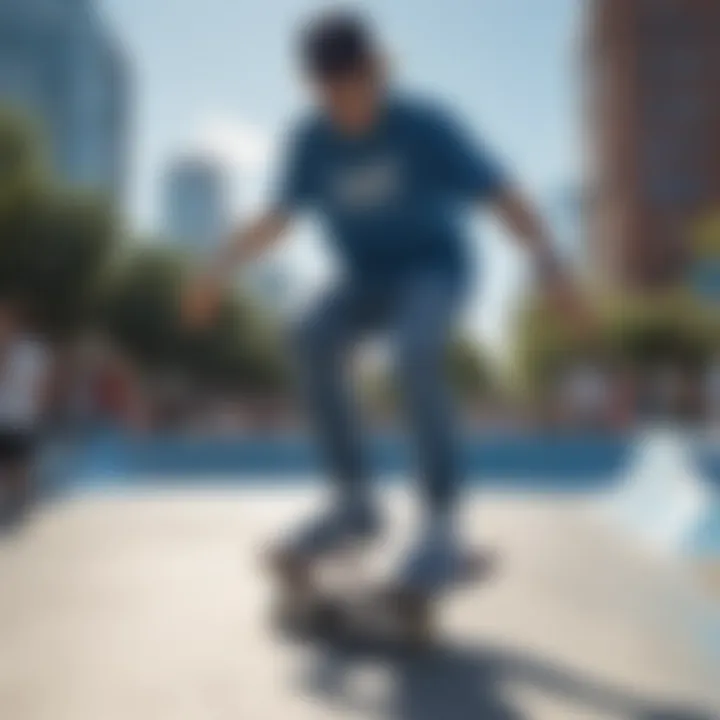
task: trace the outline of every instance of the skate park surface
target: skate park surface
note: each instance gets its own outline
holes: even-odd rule
[[[422,652],[292,641],[275,633],[269,620],[272,592],[260,560],[267,543],[322,504],[320,483],[214,487],[200,482],[174,489],[135,482],[130,490],[84,490],[38,508],[21,534],[0,540],[0,717],[7,720],[246,719],[384,718],[402,720],[633,718],[675,720],[720,717],[718,597],[706,579],[715,562],[710,554],[689,552],[698,525],[707,525],[707,489],[679,465],[677,442],[650,443],[621,487],[605,493],[575,496],[473,489],[463,506],[463,532],[470,543],[499,553],[499,569],[488,581],[451,596],[442,607],[437,643]],[[392,568],[411,537],[417,510],[409,483],[382,487],[389,531],[373,550],[357,580]],[[664,482],[649,482],[663,472]]]

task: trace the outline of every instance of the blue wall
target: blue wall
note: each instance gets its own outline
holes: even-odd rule
[[[149,476],[157,483],[180,484],[203,477],[226,483],[268,482],[296,482],[299,477],[312,477],[321,474],[322,465],[311,443],[301,438],[199,440],[173,437],[145,439],[130,439],[106,434],[65,452],[62,472],[52,472],[54,484],[67,485],[86,482],[125,485],[146,481]],[[616,436],[499,435],[465,442],[461,453],[463,468],[474,484],[486,482],[508,488],[561,491],[601,489],[614,483],[627,463],[633,450],[632,439]],[[380,473],[391,475],[413,472],[412,450],[400,439],[377,438],[370,446],[375,468]]]

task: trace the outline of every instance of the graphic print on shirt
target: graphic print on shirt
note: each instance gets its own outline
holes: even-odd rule
[[[402,165],[397,157],[389,156],[380,156],[360,163],[347,164],[330,172],[330,190],[336,206],[346,211],[364,211],[385,208],[399,200],[404,190],[404,175]]]

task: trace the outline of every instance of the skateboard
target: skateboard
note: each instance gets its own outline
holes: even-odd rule
[[[362,572],[346,558],[342,558],[348,575],[345,583],[331,584],[323,581],[321,571],[324,560],[311,564],[285,558],[275,567],[278,584],[273,616],[275,627],[296,638],[371,639],[393,640],[414,647],[431,645],[438,633],[438,618],[441,602],[450,594],[488,579],[495,569],[496,559],[489,553],[475,553],[468,559],[468,566],[460,578],[430,593],[404,588],[391,583],[364,578]]]

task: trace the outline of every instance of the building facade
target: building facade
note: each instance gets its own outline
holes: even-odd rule
[[[4,0],[0,5],[0,108],[4,105],[27,112],[38,125],[45,139],[52,166],[59,176],[73,185],[101,191],[120,201],[124,198],[127,175],[129,120],[129,88],[128,63],[117,43],[106,32],[90,0]]]
[[[635,290],[664,288],[682,281],[693,254],[696,229],[704,219],[720,210],[720,3],[716,0],[593,0],[589,5],[584,81],[585,95],[585,126],[588,130],[590,199],[587,215],[589,251],[593,272],[603,283]]]
[[[190,155],[175,160],[170,164],[164,179],[164,233],[169,239],[185,249],[198,252],[207,252],[216,247],[229,228],[229,207],[228,184],[224,168],[218,163],[210,158],[200,155]]]

